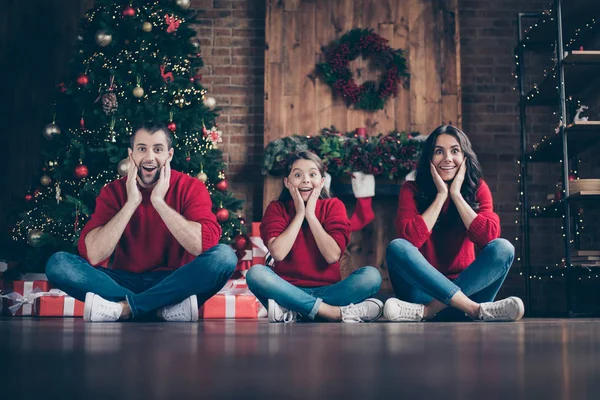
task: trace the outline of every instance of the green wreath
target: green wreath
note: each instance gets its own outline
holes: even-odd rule
[[[369,29],[362,29],[356,28],[343,35],[340,39],[329,46],[325,53],[326,62],[317,64],[316,69],[323,77],[326,83],[337,93],[341,94],[348,105],[358,109],[370,111],[381,110],[390,96],[396,97],[398,92],[398,86],[400,82],[408,83],[409,75],[407,71],[406,60],[403,54],[403,50],[391,48],[388,44],[388,40],[374,33]],[[368,81],[359,86],[353,78],[348,64],[359,56],[364,58],[373,57],[379,60],[387,69],[381,82],[377,85],[372,81]]]

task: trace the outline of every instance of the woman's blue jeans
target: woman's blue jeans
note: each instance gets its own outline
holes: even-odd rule
[[[387,246],[386,257],[389,274],[396,296],[400,299],[408,302],[426,305],[435,299],[449,306],[451,298],[460,290],[472,300],[477,303],[493,301],[504,281],[513,262],[515,250],[513,245],[505,239],[495,239],[482,248],[475,260],[454,280],[450,280],[431,265],[413,244],[404,239],[395,239]],[[435,320],[451,320],[464,318],[464,313],[448,308],[438,314]]]
[[[235,270],[237,258],[232,248],[228,245],[220,244],[202,253],[189,263],[175,270],[138,273],[91,266],[84,258],[65,252],[59,252],[51,256],[46,266],[46,273],[49,280],[53,285],[79,300],[84,301],[87,292],[92,292],[110,301],[117,302],[127,300],[134,317],[149,313],[163,306],[177,303],[192,295],[197,295],[199,306],[221,289]]]
[[[381,275],[376,268],[368,266],[356,270],[345,279],[334,284],[318,287],[299,287],[291,284],[279,276],[269,267],[262,265],[255,265],[248,272],[246,276],[248,287],[264,306],[268,308],[268,300],[272,299],[279,305],[314,320],[321,302],[334,306],[345,306],[351,303],[358,303],[374,295],[379,290],[381,283]]]

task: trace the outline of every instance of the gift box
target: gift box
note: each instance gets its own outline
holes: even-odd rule
[[[19,281],[12,281],[6,282],[5,289],[6,295],[2,295],[3,299],[3,310],[5,315],[18,316],[33,316],[33,307],[35,299],[44,295],[50,290],[50,283],[46,280],[39,280],[27,281],[21,280]]]
[[[266,259],[267,259],[268,250],[260,236],[260,223],[254,222],[252,225],[252,235],[250,238],[252,245],[252,265],[258,265],[256,264],[266,265],[267,263]]]
[[[83,317],[84,309],[84,303],[71,297],[62,292],[62,295],[56,296],[43,296],[36,299],[34,305],[34,314],[38,317]]]
[[[201,309],[201,314],[204,319],[254,319],[258,318],[261,305],[257,298],[249,291],[245,278],[236,280],[231,280],[214,296],[205,302]]]
[[[241,276],[245,276],[247,272],[252,266],[253,257],[252,250],[248,250],[244,251],[244,256],[238,260],[238,262],[236,266],[236,272],[240,274]]]

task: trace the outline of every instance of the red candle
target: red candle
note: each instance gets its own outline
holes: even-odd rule
[[[358,137],[366,137],[366,128],[364,127],[358,127],[360,128],[356,128],[356,133]]]

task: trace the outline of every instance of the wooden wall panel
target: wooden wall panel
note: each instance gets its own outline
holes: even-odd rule
[[[315,135],[322,128],[334,125],[342,131],[350,131],[365,125],[369,134],[386,133],[393,130],[416,131],[427,134],[442,123],[461,124],[460,111],[461,107],[457,0],[267,0],[265,74],[265,145],[274,139],[295,134]],[[390,41],[391,47],[404,49],[411,75],[410,86],[401,89],[397,98],[389,100],[383,111],[371,112],[348,109],[341,98],[333,96],[331,90],[315,73],[315,65],[323,60],[322,48],[353,28],[370,28]],[[374,265],[381,269],[384,279],[383,290],[391,289],[385,270],[385,247],[395,236],[394,220],[397,204],[397,196],[375,197],[372,204],[377,218],[362,231],[353,233],[352,242],[343,263],[344,276],[363,265]],[[358,84],[370,79],[379,81],[382,71],[367,60],[357,59],[350,64]],[[280,193],[282,187],[281,178],[266,177],[263,208]],[[351,216],[355,201],[352,196],[341,196]]]

